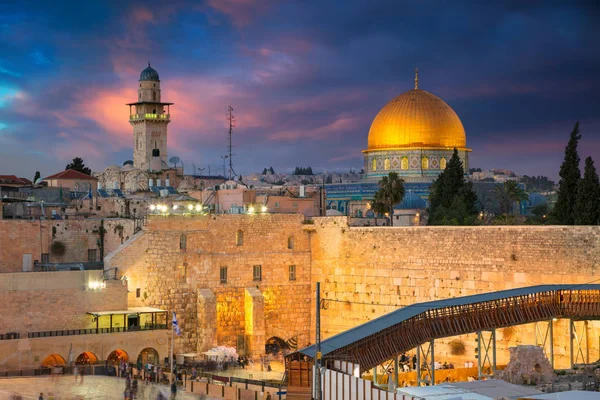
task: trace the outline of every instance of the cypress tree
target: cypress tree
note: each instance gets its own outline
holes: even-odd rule
[[[577,122],[574,127],[570,135],[570,138],[565,150],[565,157],[560,169],[559,175],[560,177],[557,201],[554,208],[554,213],[558,223],[566,225],[571,225],[575,224],[575,209],[577,198],[577,193],[579,184],[581,177],[579,166],[580,160],[577,150],[578,141],[581,137],[579,130],[579,122]]]
[[[446,168],[433,183],[430,189],[430,203],[428,225],[468,225],[475,223],[477,210],[475,206],[477,198],[475,193],[472,188],[472,184],[465,179],[463,164],[459,157],[456,149],[454,149],[453,156],[447,164]]]
[[[593,161],[591,157],[586,157],[585,164],[584,177],[580,182],[578,187],[575,211],[575,224],[582,225],[595,225],[600,223],[600,182]]]

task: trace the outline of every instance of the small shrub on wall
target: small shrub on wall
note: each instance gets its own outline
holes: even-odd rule
[[[466,349],[465,345],[463,341],[458,339],[454,339],[456,340],[452,340],[449,344],[450,349],[450,353],[455,356],[465,355]]]
[[[63,242],[59,241],[54,241],[51,246],[51,251],[52,255],[56,256],[60,256],[64,255],[65,251],[65,245]]]

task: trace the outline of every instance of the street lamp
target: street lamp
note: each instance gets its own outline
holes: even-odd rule
[[[267,212],[267,206],[265,205],[264,204],[261,208],[261,212],[263,213]]]

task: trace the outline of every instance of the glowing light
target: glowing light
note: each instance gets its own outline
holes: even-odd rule
[[[416,213],[416,217],[419,217],[420,215],[420,213]]]
[[[248,209],[248,213],[254,213],[255,210],[253,206],[250,206]]]
[[[267,206],[263,205],[261,208],[261,212],[265,213],[266,211],[267,213]]]
[[[173,205],[173,209],[176,210],[178,209],[178,205]]]
[[[202,210],[202,206],[201,204],[197,204],[195,207],[196,211],[200,211]]]
[[[95,281],[90,281],[88,284],[89,289],[92,290],[97,290],[105,287],[103,282]]]
[[[191,204],[188,205],[188,210],[192,211],[194,208],[195,207]]]
[[[154,211],[156,208],[157,207],[153,204],[151,205],[150,206],[150,210]]]

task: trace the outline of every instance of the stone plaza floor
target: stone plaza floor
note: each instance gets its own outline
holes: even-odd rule
[[[102,376],[85,376],[83,384],[76,382],[73,376],[61,376],[55,379],[49,376],[45,377],[0,378],[0,400],[11,399],[13,394],[21,395],[23,400],[38,400],[39,392],[44,392],[44,399],[48,400],[51,392],[54,396],[54,400],[114,400],[123,399],[123,394],[125,387],[125,380],[121,378]],[[159,390],[169,393],[167,385],[149,384],[140,384],[137,399],[142,400],[155,400],[158,396]],[[177,395],[177,400],[199,400],[200,396],[186,393],[180,390]]]

